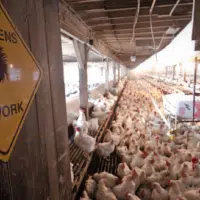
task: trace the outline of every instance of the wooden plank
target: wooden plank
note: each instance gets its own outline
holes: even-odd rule
[[[32,121],[33,115],[37,118],[37,124],[39,120],[41,105],[37,103],[39,98],[40,100],[40,93],[38,93],[38,96],[36,96],[35,106],[34,109],[36,113],[32,114],[32,115],[27,126],[30,130],[32,128],[32,133],[29,137],[28,140],[30,156],[30,160],[32,167],[32,172],[33,178],[32,183],[33,187],[32,189],[34,193],[27,198],[34,199],[47,199],[51,196],[50,194],[49,179],[50,177],[48,171],[48,165],[46,151],[46,143],[45,132],[40,130],[45,126],[45,121],[43,121],[44,124],[37,127],[37,131],[33,129],[32,125]],[[35,0],[27,0],[27,6],[28,14],[27,16],[29,31],[30,46],[32,51],[35,56],[37,61],[41,64],[42,68],[47,67],[46,52],[45,43],[46,43],[44,31],[45,28],[44,25],[43,1],[39,0],[33,1]],[[48,107],[43,106],[42,109],[48,109]],[[47,92],[49,90],[46,88]],[[37,13],[37,15],[34,14]],[[55,188],[56,190],[56,185]]]
[[[63,74],[64,74],[63,70],[62,55],[60,33],[59,4],[58,0],[44,0],[44,8],[45,20],[46,34],[48,55],[48,59],[50,78],[51,89],[52,107],[55,132],[55,136],[57,151],[57,157],[58,161],[57,165],[58,167],[59,187],[60,199],[65,200],[71,200],[71,184],[69,155],[68,136],[68,131],[66,110],[64,78]]]
[[[14,198],[13,197],[12,195],[13,195],[12,191],[10,175],[9,170],[9,165],[8,163],[4,163],[0,161],[0,178],[1,176],[0,183],[0,199],[10,200]]]
[[[59,189],[59,180],[57,165],[57,160],[55,139],[54,124],[52,113],[51,87],[50,82],[48,61],[47,54],[48,54],[46,46],[47,44],[45,30],[45,23],[43,6],[43,1],[41,0],[33,1],[35,0],[29,0],[29,3],[33,5],[30,9],[30,14],[29,27],[31,47],[33,52],[41,67],[43,72],[43,78],[42,80],[36,96],[37,106],[38,121],[39,125],[39,130],[41,135],[44,139],[46,147],[46,154],[48,166],[46,169],[48,172],[50,192],[50,197],[52,200],[56,200],[60,198]],[[37,15],[34,14],[37,13]],[[51,34],[53,33],[48,33]]]

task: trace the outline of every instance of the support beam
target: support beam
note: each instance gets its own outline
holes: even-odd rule
[[[80,108],[84,109],[85,111],[85,115],[87,120],[88,118],[88,84],[87,69],[87,65],[88,53],[89,49],[87,45],[84,43],[80,43],[79,41],[75,40],[73,40],[73,43],[77,58],[77,60],[79,64],[79,92]]]
[[[118,64],[118,81],[120,81],[120,64]]]
[[[176,65],[175,65],[173,66],[172,67],[172,79],[174,80],[175,79],[176,71]]]
[[[118,9],[114,10],[115,9],[110,10],[102,9],[103,10],[95,9],[97,10],[92,9],[91,11],[87,11],[79,12],[80,15],[83,20],[86,20],[92,18],[103,18],[109,15],[110,18],[117,18],[126,17],[130,17],[134,15],[136,11],[136,8],[132,8],[128,7],[123,10]],[[164,7],[165,6],[155,6],[154,11],[157,15],[164,16],[169,15],[170,12],[174,5],[169,5]],[[183,5],[182,7],[181,3],[176,9],[175,14],[178,15],[189,15],[192,10],[192,3],[189,5]],[[141,8],[140,12],[140,16],[145,16],[149,15],[149,7],[150,6]],[[81,5],[82,8],[86,8],[84,7]],[[94,12],[95,11],[97,12]]]
[[[113,85],[115,88],[116,84],[116,62],[113,61]]]
[[[105,89],[107,93],[109,90],[109,62],[107,59],[106,63],[105,74]]]
[[[177,27],[182,27],[189,23],[192,20],[190,19],[185,19],[183,20],[167,20],[164,22],[159,21],[157,22],[152,22],[153,26],[153,27],[158,28],[162,26],[168,27],[174,25]],[[112,30],[112,24],[105,24],[105,25],[93,27],[93,30],[97,32],[98,31],[105,30],[103,31],[108,30]],[[119,24],[115,25],[115,30],[126,29],[131,29],[132,27],[132,23],[128,23],[124,24]],[[149,22],[141,22],[143,23],[138,23],[136,29],[138,29],[150,27],[150,26]]]
[[[193,28],[192,39],[195,40],[195,50],[198,51],[200,50],[200,29],[199,25],[200,15],[200,1],[198,0],[194,0],[193,13]]]
[[[182,63],[179,63],[180,71],[179,76],[181,77],[183,74],[183,67]]]

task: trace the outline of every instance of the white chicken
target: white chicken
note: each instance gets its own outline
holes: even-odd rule
[[[153,186],[154,188],[152,192],[152,197],[151,195],[152,200],[168,200],[169,198],[168,192],[164,189],[161,187],[159,183],[154,183]]]
[[[99,127],[99,125],[98,118],[93,118],[89,120],[88,119],[89,127],[89,131],[92,132],[97,131]]]
[[[98,184],[97,189],[96,196],[96,200],[117,200],[117,198],[116,197],[110,189],[106,187],[105,182],[106,184],[106,180],[105,179],[101,179]]]
[[[177,182],[172,180],[168,183],[170,184],[169,195],[169,200],[173,200],[177,199],[177,198],[182,196],[180,188]]]
[[[89,153],[93,152],[95,149],[96,139],[86,134],[83,134],[81,128],[77,127],[76,127],[76,131],[74,141],[76,145],[84,151],[84,152]]]
[[[126,196],[127,193],[132,193],[134,196],[135,192],[135,183],[134,183],[132,175],[129,176],[129,177],[120,184],[114,187],[113,190],[113,191],[116,196],[118,200],[124,200]]]
[[[115,146],[117,146],[120,142],[120,136],[116,134],[114,134],[109,130],[107,130],[107,132],[104,138],[103,142],[108,142],[113,141]]]
[[[90,198],[94,198],[94,197],[96,193],[97,188],[97,184],[95,180],[91,178],[93,177],[91,176],[90,175],[86,181],[85,186],[85,190]]]
[[[112,188],[119,182],[119,178],[116,176],[114,176],[114,175],[107,172],[103,172],[99,173],[95,173],[93,176],[93,177],[98,183],[101,179],[105,179],[105,183],[107,187]]]
[[[115,148],[114,141],[109,141],[111,142],[98,143],[97,146],[97,153],[99,156],[106,157],[110,156],[110,154],[114,152]]]
[[[82,200],[91,200],[88,195],[86,191],[83,191],[83,194],[81,198],[79,199]]]
[[[184,196],[189,200],[199,200],[200,198],[200,189],[199,188],[197,189],[192,189],[184,192]]]
[[[148,155],[148,153],[140,151],[139,151],[136,156],[133,160],[132,159],[131,166],[132,170],[134,167],[139,167],[140,168],[145,164],[145,160]]]
[[[126,176],[131,173],[131,171],[126,163],[120,163],[117,168],[117,173],[118,177],[123,178],[125,176]]]
[[[135,195],[134,195],[131,193],[127,193],[126,198],[126,200],[142,200],[140,198]]]
[[[84,134],[85,132],[87,135],[89,126],[90,125],[86,120],[85,114],[83,109],[80,109],[79,111],[79,115],[78,119],[73,122],[73,125],[76,127],[78,127],[82,129]]]
[[[142,169],[145,171],[146,175],[146,176],[150,176],[155,173],[155,170],[153,165],[155,161],[153,160],[155,159],[148,159],[146,163],[143,165]]]

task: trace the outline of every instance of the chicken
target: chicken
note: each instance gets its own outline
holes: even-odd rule
[[[184,196],[189,200],[199,200],[200,198],[200,189],[199,188],[197,189],[192,189],[184,192]]]
[[[126,176],[131,173],[131,171],[126,163],[120,163],[117,168],[117,173],[118,177],[123,178],[125,176]]]
[[[119,144],[120,142],[120,136],[116,134],[114,134],[109,130],[107,130],[107,132],[104,138],[104,142],[108,142],[113,141],[115,146]]]
[[[180,181],[182,182],[186,189],[187,188],[192,186],[192,183],[193,177],[191,176],[187,173],[182,172],[181,175]]]
[[[143,179],[143,173],[144,171],[139,174],[135,169],[133,169],[131,174],[126,176],[123,176],[125,177],[121,180],[124,181],[128,181],[126,180],[130,181],[130,180],[134,181],[135,185],[135,190],[137,190],[141,183],[141,176]]]
[[[106,157],[110,156],[110,154],[114,152],[115,148],[114,141],[109,141],[111,142],[106,142],[97,144],[97,154],[100,156]]]
[[[83,109],[80,109],[79,112],[79,116],[77,120],[73,122],[73,125],[76,127],[78,127],[82,129],[84,134],[85,132],[87,135],[88,132],[89,124],[86,120],[85,114]]]
[[[97,119],[101,122],[100,123],[102,122],[107,118],[108,114],[107,112],[101,111],[93,111],[92,114],[93,119],[94,118],[99,118]]]
[[[163,154],[168,157],[172,157],[170,156],[174,153],[171,152],[171,148],[168,146],[169,145],[165,143],[162,148]]]
[[[100,172],[102,173],[97,174],[99,173],[95,173],[93,176],[93,177],[98,183],[101,179],[105,179],[106,188],[107,187],[112,188],[119,182],[119,178],[116,176],[114,176],[114,175],[107,172]]]
[[[101,179],[99,182],[97,187],[96,200],[117,200],[117,198],[116,197],[110,189],[106,187],[105,182],[106,184],[106,180],[105,179]]]
[[[74,166],[73,163],[70,162],[70,166],[71,178],[71,182],[73,183],[74,182],[74,178],[73,167]]]
[[[128,149],[127,146],[123,146],[122,143],[120,147],[120,145],[116,147],[116,152],[118,156],[120,156],[124,154],[127,154],[128,153]]]
[[[89,127],[89,131],[92,132],[97,131],[99,127],[98,118],[93,118],[89,120],[88,119]]]
[[[143,186],[142,186],[138,189],[137,194],[138,197],[142,200],[152,200],[151,197],[151,193],[152,193],[150,189],[149,187],[148,189],[149,185],[145,185]]]
[[[127,193],[126,198],[126,200],[142,200],[140,198],[135,195],[134,195],[131,193]]]
[[[113,190],[113,191],[116,196],[118,200],[124,200],[126,196],[127,193],[132,193],[134,196],[135,192],[135,183],[134,183],[132,175],[129,176],[129,177],[120,184],[114,187]]]
[[[91,200],[88,195],[86,191],[83,191],[83,194],[81,198],[79,199],[82,200]]]
[[[76,145],[84,151],[84,152],[89,153],[93,152],[95,149],[96,139],[86,134],[83,134],[83,132],[81,128],[76,127],[76,131],[74,141]]]
[[[93,177],[92,176],[88,176],[90,177],[86,180],[85,186],[85,190],[89,196],[90,198],[94,198],[97,188],[97,184],[95,180],[91,178]]]
[[[143,152],[139,151],[135,158],[132,160],[131,165],[132,170],[134,167],[138,167],[141,168],[145,163],[145,158],[149,155],[145,152]]]
[[[154,163],[154,159],[148,159],[146,163],[143,165],[142,169],[145,171],[146,175],[147,176],[151,176],[154,172],[155,174],[155,170],[153,165]]]
[[[181,196],[181,191],[179,186],[178,183],[172,180],[171,180],[169,184],[170,184],[169,195],[169,200],[174,200]]]
[[[153,186],[154,188],[152,192],[152,197],[151,195],[152,200],[168,200],[169,196],[167,191],[161,187],[159,183],[154,183]]]

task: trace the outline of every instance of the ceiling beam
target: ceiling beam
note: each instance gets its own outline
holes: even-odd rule
[[[141,47],[149,46],[153,48],[153,43],[152,39],[148,39],[146,40],[136,40],[136,46],[143,46]],[[126,42],[129,46],[130,44],[130,40],[122,40],[124,41],[120,41],[124,43],[124,46]],[[106,41],[106,43],[110,45],[115,44],[115,41]],[[157,46],[159,45],[161,40],[159,39],[155,39],[156,45]],[[173,38],[168,39],[170,38],[166,39],[166,41],[170,42]]]
[[[91,3],[92,1],[92,3],[96,2],[100,2],[105,0],[67,0],[67,3],[71,4],[75,3],[73,4],[77,4],[78,2],[78,4],[87,3]]]
[[[146,32],[148,33],[137,33],[136,32],[135,37],[148,37],[152,36],[151,32]],[[121,37],[132,36],[132,33],[131,32],[127,33],[121,33],[119,32],[115,34],[116,36],[120,38]],[[103,34],[99,37],[103,38],[101,39],[106,38],[110,38],[114,37],[112,33],[108,34]],[[154,32],[154,36],[161,36],[166,32],[164,31],[156,31],[158,32]],[[167,30],[166,28],[165,30]]]
[[[121,11],[132,10],[137,8],[137,2],[136,5],[133,1],[133,3],[126,4],[124,1],[121,5],[116,3],[112,5],[108,5],[106,2],[102,1],[98,1],[98,2],[78,3],[72,3],[70,4],[73,8],[75,10],[78,12],[85,12],[83,11],[91,12],[100,11],[104,12],[109,11]],[[174,3],[169,3],[165,2],[164,4],[159,4],[159,1],[155,6],[154,8],[166,8],[170,7],[171,9],[174,7]],[[193,5],[193,2],[188,2],[190,3],[179,3],[177,7],[177,8],[183,6],[189,6]],[[143,4],[141,4],[141,9],[146,8],[150,9],[149,8],[149,6],[152,4],[150,3],[149,3],[145,5]]]
[[[168,20],[170,21],[160,22],[155,22],[151,23],[153,24],[153,29],[157,27],[165,26],[169,26],[167,27],[174,25],[178,27],[181,27],[189,23],[191,21],[187,19],[188,20],[176,21],[177,20],[172,21]],[[126,29],[131,29],[132,27],[132,23],[130,23],[126,24],[114,25],[115,30]],[[105,26],[98,27],[94,27],[93,30],[96,31],[101,31],[103,28],[104,32],[106,30],[112,30],[113,26],[111,25],[103,25]],[[137,23],[136,29],[144,28],[149,27],[150,27],[150,23],[149,22],[146,22],[142,23]]]
[[[136,12],[136,8],[131,8],[123,11],[121,10],[116,10],[112,11],[102,10],[97,12],[93,12],[83,11],[84,12],[77,11],[83,20],[86,20],[94,18],[100,18],[108,16],[109,16],[109,18],[129,17],[130,17],[134,16]],[[175,11],[173,15],[173,16],[180,15],[186,15],[191,13],[192,9],[192,5],[187,5],[189,6],[178,6]],[[169,15],[170,12],[173,7],[173,5],[171,5],[169,6],[163,7],[155,6],[153,14],[162,15]],[[149,7],[145,7],[140,9],[140,16],[149,16]]]
[[[118,38],[120,37],[114,38],[116,37],[110,38],[105,38],[104,40],[105,42],[109,41],[109,42],[118,40],[119,41],[129,41],[130,43],[130,41],[132,37],[133,36],[128,36],[130,37],[122,37]],[[171,36],[164,36],[163,38],[163,34],[162,36],[155,36],[155,39],[163,39],[161,38],[166,39],[171,39],[171,40],[175,37]],[[136,37],[135,40],[152,40],[152,37],[150,36],[148,37]]]
[[[137,34],[143,33],[141,34],[146,33],[152,32],[151,31],[150,27],[141,28],[137,28],[136,26],[136,34],[139,33]],[[103,30],[103,29],[99,31],[95,31],[95,35],[99,37],[100,35],[109,34],[113,33],[112,30],[108,29],[110,30]],[[155,27],[153,28],[154,32],[162,31],[166,31],[169,27],[170,26],[158,26],[160,27]],[[132,28],[125,28],[127,29],[123,29],[115,30],[115,33],[132,33]],[[182,28],[185,26],[181,27]]]
[[[95,18],[93,19],[95,20],[89,19],[91,20],[86,20],[87,25],[93,27],[91,26],[103,25],[101,24],[106,24],[110,23],[110,20],[112,20],[112,23],[115,24],[120,24],[130,22],[134,23],[134,19],[133,15],[132,17],[127,16],[129,17],[115,18],[110,18],[108,17],[103,19]],[[152,18],[153,21],[157,21],[174,20],[191,19],[192,16],[191,15],[175,16],[169,16],[159,17],[156,15],[155,14]],[[138,23],[143,22],[149,22],[150,20],[149,16],[139,16],[138,19]]]
[[[133,21],[124,20],[124,21],[119,23],[115,23],[114,20],[110,20],[110,23],[109,21],[106,23],[95,23],[94,25],[90,26],[92,25],[89,26],[93,29],[97,27],[101,27],[113,25],[120,25],[131,24],[132,26],[133,22]],[[182,22],[180,21],[185,21],[186,23],[191,20],[191,17],[187,17],[189,18],[185,18],[169,19],[162,19],[162,18],[157,20],[153,20],[153,24],[160,23],[172,23],[172,24],[179,21]],[[149,24],[150,26],[150,20],[142,21],[143,20],[137,22],[137,26],[139,26],[141,24]]]

